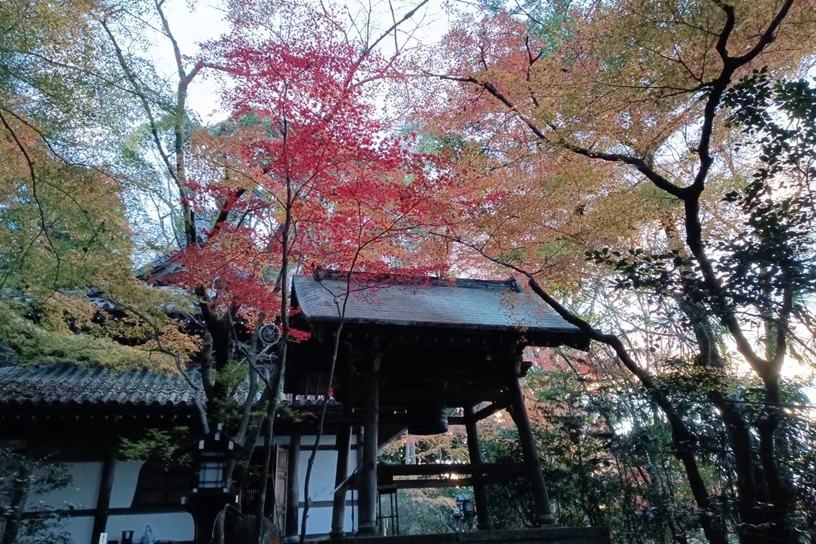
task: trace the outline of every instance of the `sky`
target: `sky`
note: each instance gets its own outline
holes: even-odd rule
[[[165,9],[171,30],[177,41],[182,54],[193,57],[198,52],[198,43],[218,38],[228,30],[228,25],[225,19],[225,12],[220,2],[196,2],[193,10],[188,2],[175,0],[165,3]],[[204,124],[211,124],[226,117],[227,112],[221,107],[218,88],[220,84],[213,75],[208,75],[205,69],[190,86],[188,93],[188,104],[193,111],[200,116]],[[154,43],[151,53],[162,76],[173,82],[173,88],[177,77],[171,42],[166,38],[158,34],[154,39]],[[193,61],[187,63],[192,67]]]
[[[213,1],[195,2],[172,0],[164,5],[169,24],[183,55],[195,58],[199,43],[216,39],[228,31],[224,2]],[[212,124],[226,117],[228,112],[221,106],[218,89],[224,84],[204,69],[188,89],[188,105],[201,119],[204,124]],[[431,0],[411,20],[412,39],[414,43],[427,45],[440,39],[449,27],[450,13],[444,8],[439,0]],[[158,33],[151,39],[154,43],[151,54],[161,74],[166,77],[174,89],[177,76],[172,47],[168,39]],[[393,20],[386,10],[391,2],[373,2],[366,6],[380,13],[375,15],[376,25],[384,29],[389,28]],[[398,18],[421,0],[411,0],[406,3],[396,1],[396,5],[404,4],[403,8],[395,7]],[[362,9],[361,2],[347,5],[349,12]],[[386,49],[393,48],[393,40],[383,40],[382,47]]]

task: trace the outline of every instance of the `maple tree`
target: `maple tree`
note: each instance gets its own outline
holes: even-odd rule
[[[301,334],[288,326],[288,282],[293,266],[307,272],[317,268],[380,271],[414,262],[406,240],[412,228],[424,222],[423,193],[429,190],[421,163],[375,114],[378,83],[391,75],[394,63],[373,50],[390,31],[357,39],[344,29],[336,15],[312,6],[278,3],[234,4],[232,37],[212,44],[206,56],[191,59],[184,55],[162,1],[129,3],[91,2],[69,6],[20,2],[4,4],[3,21],[22,29],[8,47],[20,84],[8,87],[9,100],[20,100],[26,85],[42,80],[39,97],[53,97],[54,82],[65,82],[61,101],[38,108],[38,124],[27,114],[10,109],[7,131],[19,140],[6,142],[15,159],[4,164],[25,173],[26,159],[43,172],[31,173],[32,185],[51,181],[48,208],[24,203],[36,252],[23,253],[38,275],[17,273],[32,280],[57,274],[84,289],[88,284],[101,289],[100,296],[129,317],[98,329],[99,336],[123,334],[124,326],[129,342],[142,337],[146,353],[159,354],[162,366],[185,373],[184,365],[196,351],[208,407],[200,406],[202,428],[235,416],[228,401],[236,369],[245,368],[250,386],[236,423],[236,438],[254,445],[260,428],[251,417],[251,406],[263,381],[271,409],[267,422],[274,421],[277,385],[257,369],[258,333],[265,321],[279,320],[285,334],[276,374],[279,381],[286,358],[286,341]],[[69,325],[49,317],[51,329],[44,335],[26,325],[9,336],[48,338],[47,346],[25,352],[27,358],[57,357],[48,346],[58,343],[69,352],[64,356],[97,362],[113,344],[103,342],[92,352],[64,339],[92,325],[93,305],[58,297]],[[131,242],[142,256],[145,250],[173,253],[152,272],[154,282],[185,287],[197,309],[177,300],[172,307],[201,332],[201,345],[184,341],[162,313],[166,289],[140,290],[130,270]],[[210,130],[202,130],[187,104],[188,90],[203,70],[223,71],[242,85],[224,99],[236,115]],[[175,58],[177,77],[169,86],[155,73],[142,34],[151,27],[159,29]],[[251,44],[262,18],[252,18],[252,9],[289,17],[287,30]],[[74,243],[61,249],[78,251],[77,260],[50,247],[49,233],[60,226],[52,218],[63,222]],[[138,352],[124,352],[107,363],[155,365]],[[10,230],[3,250],[21,246],[29,238],[21,231]],[[72,175],[78,182],[69,188],[73,197],[88,196],[87,209],[57,195],[68,190]],[[81,243],[85,220],[96,247]],[[87,107],[68,127],[62,122],[80,106]],[[92,137],[102,126],[110,127],[103,142]],[[39,30],[60,29],[54,36],[34,35]],[[44,119],[60,130],[45,134]],[[419,271],[439,268],[429,260]],[[101,115],[113,111],[120,116],[116,121]],[[37,27],[38,16],[51,23],[60,23]],[[125,216],[139,227],[129,231]],[[89,166],[72,165],[80,156]],[[102,107],[96,100],[111,97]],[[73,272],[75,261],[84,267]],[[57,258],[49,263],[37,257]]]
[[[287,366],[287,340],[295,334],[289,323],[288,279],[292,265],[307,273],[323,268],[343,271],[348,282],[355,271],[379,272],[412,266],[417,245],[408,248],[407,239],[413,229],[427,222],[426,193],[431,190],[424,174],[422,158],[409,152],[405,139],[392,136],[383,119],[376,117],[376,93],[393,68],[394,59],[380,56],[375,49],[380,41],[415,12],[411,10],[377,38],[365,41],[351,34],[327,6],[278,2],[262,4],[264,13],[273,13],[286,23],[259,30],[247,21],[247,11],[237,12],[230,35],[209,47],[210,63],[237,81],[225,99],[235,113],[231,121],[222,125],[215,135],[201,135],[219,140],[218,151],[209,156],[209,166],[226,175],[195,185],[200,194],[209,196],[198,205],[221,204],[220,217],[229,203],[229,213],[240,220],[237,226],[222,224],[210,234],[215,241],[183,256],[223,269],[242,263],[239,281],[260,283],[257,278],[275,279],[273,296],[264,295],[265,305],[277,301],[278,308],[259,308],[265,315],[278,315],[283,335],[273,392]],[[276,404],[273,396],[267,411],[265,435],[268,462]],[[190,278],[190,274],[212,274],[199,266],[187,265],[184,280],[200,284],[209,278]],[[342,329],[345,301],[337,309],[341,322],[334,336],[335,349],[330,371],[331,376]],[[231,301],[243,292],[234,282],[224,288]],[[410,268],[415,272],[439,269],[439,265],[431,261]],[[305,496],[308,504],[308,483],[316,452],[315,447],[308,463]],[[250,262],[245,259],[250,246],[258,249]],[[306,529],[308,506],[303,516],[302,539]],[[246,10],[259,9],[260,3],[241,6]],[[262,490],[257,510],[262,511],[265,494]],[[322,417],[330,396],[326,390]],[[231,276],[220,272],[219,283]],[[255,300],[252,311],[260,311]]]
[[[705,536],[710,542],[724,543],[733,529],[742,542],[797,541],[795,482],[781,455],[787,446],[782,370],[786,357],[813,349],[795,327],[807,328],[812,321],[806,304],[799,302],[812,291],[812,208],[804,195],[812,194],[808,119],[812,95],[806,83],[763,83],[794,72],[813,51],[812,3],[624,2],[562,6],[565,12],[519,4],[515,13],[498,5],[461,18],[426,71],[439,79],[416,109],[426,122],[430,142],[453,179],[447,196],[457,203],[443,236],[526,277],[537,294],[596,341],[610,346],[659,408],[671,430],[670,447],[683,466]],[[633,354],[621,338],[572,313],[552,295],[571,281],[600,272],[617,275],[616,287],[647,292],[651,298],[646,318],[660,319],[669,333],[687,337],[686,348],[668,361]],[[702,469],[706,429],[696,428],[682,388],[660,379],[668,362],[679,361],[719,420],[736,490],[732,495],[718,490]],[[758,413],[728,377],[742,364],[751,367],[761,406]],[[783,130],[769,112],[776,107],[794,128]],[[765,66],[769,75],[751,76],[753,70]],[[732,526],[727,517],[731,511],[739,518]],[[756,155],[743,153],[756,142]],[[639,338],[648,347],[656,339]]]
[[[235,5],[232,36],[211,45],[207,59],[190,61],[183,55],[162,1],[129,3],[86,3],[74,23],[89,34],[75,41],[78,48],[94,42],[93,54],[103,53],[103,63],[59,65],[66,75],[102,80],[122,94],[117,102],[126,113],[112,132],[124,155],[101,167],[106,157],[93,155],[93,183],[112,191],[94,204],[118,221],[112,232],[126,242],[138,239],[154,250],[168,250],[175,254],[151,273],[154,283],[185,287],[198,309],[175,305],[187,320],[200,327],[202,342],[197,358],[208,406],[198,405],[204,432],[228,418],[237,430],[236,439],[254,445],[262,428],[250,419],[260,380],[266,387],[266,471],[269,467],[278,385],[285,368],[287,341],[300,335],[288,326],[288,283],[293,266],[307,272],[323,266],[346,271],[382,271],[413,264],[422,242],[408,241],[413,228],[426,222],[425,194],[433,189],[425,175],[422,159],[408,151],[410,138],[394,138],[384,120],[376,117],[376,102],[382,81],[393,74],[394,59],[378,56],[374,48],[416,10],[412,9],[377,36],[353,37],[324,6],[284,3]],[[116,286],[135,283],[127,267],[130,249],[116,250],[124,267],[115,269],[110,260],[95,263],[116,281],[106,282],[85,270],[74,275],[78,283],[103,288],[100,296],[131,316],[149,338],[148,349],[169,357],[180,373],[194,346],[170,343],[179,332],[162,326],[160,297],[127,293]],[[234,118],[208,130],[199,130],[187,104],[187,91],[197,75],[204,69],[223,71],[241,84],[226,98]],[[169,42],[177,65],[177,79],[168,90],[144,59],[145,48],[138,36],[152,19]],[[138,209],[148,197],[161,202],[154,207],[180,219],[162,223],[165,247],[156,245],[142,232],[127,231],[121,201],[129,197]],[[258,334],[264,322],[278,319],[284,334],[273,378],[257,368]],[[268,39],[258,41],[249,11],[277,12],[288,22]],[[238,417],[230,409],[231,381],[240,366],[246,369],[250,386]],[[91,322],[92,307],[74,304],[69,319],[81,329]],[[427,258],[413,272],[438,271],[440,265]],[[69,358],[84,358],[72,343],[67,344]],[[129,364],[143,364],[145,359],[133,355]],[[128,135],[128,122],[142,123]],[[54,111],[62,115],[70,97]],[[81,231],[72,224],[68,229],[74,237]],[[55,164],[65,164],[65,157],[56,156]],[[64,143],[71,154],[80,149]],[[86,129],[99,119],[89,117]],[[263,493],[257,507],[263,512]],[[48,139],[37,142],[49,149]],[[107,175],[111,183],[97,183]],[[115,365],[129,357],[115,357]],[[89,89],[77,84],[71,90]]]
[[[78,364],[116,368],[151,368],[174,372],[199,350],[195,342],[166,317],[164,310],[170,301],[184,308],[182,301],[146,287],[133,276],[132,261],[134,232],[128,223],[127,182],[110,168],[116,134],[132,119],[119,96],[122,91],[111,71],[91,14],[101,6],[95,2],[13,1],[0,4],[0,272],[0,346],[2,365],[72,361]],[[4,491],[13,490],[13,497],[5,496],[3,543],[31,539],[69,541],[71,536],[53,526],[60,516],[56,514],[35,521],[23,518],[25,498],[33,491],[64,487],[70,479],[55,480],[46,460],[20,455],[4,447],[3,483]],[[139,308],[137,313],[123,311],[124,306]],[[110,298],[120,302],[114,310]]]
[[[163,91],[148,87],[124,44],[122,14],[115,10],[101,11],[95,17],[113,48],[121,73],[120,84],[128,88],[146,119],[138,152],[154,150],[159,156],[159,176],[170,181],[181,221],[177,240],[180,250],[153,275],[157,282],[182,286],[196,297],[203,329],[202,384],[208,399],[205,429],[225,417],[227,390],[222,374],[243,360],[251,387],[237,425],[236,439],[254,446],[259,432],[266,434],[264,470],[268,470],[279,384],[286,365],[288,340],[304,336],[289,326],[289,280],[294,266],[303,273],[323,267],[347,271],[382,271],[414,262],[405,240],[415,226],[424,223],[423,197],[428,190],[421,159],[410,153],[404,139],[391,137],[388,126],[375,116],[377,85],[393,71],[393,60],[377,55],[375,48],[401,21],[368,42],[352,36],[326,6],[281,2],[250,2],[232,5],[229,36],[208,45],[202,59],[189,61],[183,56],[160,1],[152,6],[173,49],[178,69],[173,105],[161,101]],[[202,69],[226,74],[235,85],[223,98],[228,109],[234,112],[230,119],[210,129],[197,131],[186,104],[187,89]],[[267,321],[278,321],[283,333],[273,376],[265,376],[256,365],[259,329]],[[263,426],[250,421],[250,405],[261,386],[268,406]],[[257,508],[263,512],[267,477],[261,477],[264,485]],[[414,270],[438,269],[431,261]]]
[[[78,128],[68,112],[69,104],[74,104],[77,112],[90,105],[79,92],[48,68],[67,62],[72,56],[77,65],[89,59],[70,43],[72,37],[87,38],[88,28],[81,23],[86,11],[47,2],[34,6],[24,2],[9,2],[0,7],[0,25],[4,30],[0,48],[0,129],[2,133],[0,169],[3,213],[2,244],[2,287],[21,291],[71,289],[83,284],[86,278],[101,278],[106,273],[100,258],[107,250],[113,257],[110,269],[120,272],[129,250],[126,229],[115,183],[77,161],[69,160],[62,143],[71,141],[72,132]]]

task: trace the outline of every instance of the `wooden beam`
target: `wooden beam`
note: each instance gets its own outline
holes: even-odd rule
[[[383,389],[382,393],[383,403],[383,408],[392,407],[403,407],[408,404],[413,404],[419,402],[433,402],[444,401],[447,406],[462,406],[486,401],[501,402],[507,399],[506,393],[500,389],[491,387],[484,387],[465,390],[449,390],[435,391],[427,389]]]
[[[433,464],[399,465],[382,464],[378,466],[378,474],[385,479],[402,476],[425,476],[449,474],[475,474],[507,476],[522,474],[528,469],[525,463],[507,463],[483,464],[461,463],[459,464]]]
[[[415,489],[463,487],[472,487],[474,484],[472,477],[466,476],[467,477],[449,478],[418,478],[402,479],[398,478],[391,481],[390,484],[398,489]],[[485,485],[507,482],[509,476],[503,475],[495,474],[493,475],[483,475],[482,480]]]
[[[290,443],[288,455],[287,484],[287,499],[285,525],[285,537],[296,537],[299,533],[299,494],[298,471],[301,443],[301,434],[298,432],[293,432],[290,437]]]
[[[487,495],[481,472],[475,472],[472,477],[478,529],[483,530],[488,530],[491,528],[488,511]],[[483,464],[478,438],[474,407],[471,405],[464,408],[464,414],[467,438],[467,443],[470,461],[474,466],[479,467]]]
[[[512,410],[511,414],[519,432],[519,440],[528,470],[528,477],[533,492],[535,521],[536,525],[553,525],[556,521],[553,515],[539,457],[532,432],[518,376],[514,376],[510,384],[510,397]]]
[[[335,486],[334,493],[343,492],[347,491],[352,488],[358,488],[358,482],[363,461],[362,449],[363,447],[362,426],[353,426],[353,433],[355,436],[355,449],[357,464],[351,474],[346,477],[343,481]]]
[[[472,479],[468,477],[466,478],[452,479],[448,478],[440,479],[421,479],[399,480],[394,480],[393,484],[398,489],[417,489],[463,487],[471,487],[473,483]]]
[[[474,420],[478,422],[498,412],[507,408],[508,403],[503,401],[501,402],[495,402],[475,412],[474,416]]]
[[[108,446],[102,468],[102,473],[99,487],[92,532],[91,544],[98,544],[100,535],[105,532],[109,513],[110,502],[114,476],[117,450],[116,442],[115,441]]]
[[[507,402],[493,402],[487,406],[475,412],[473,417],[476,422],[480,421],[498,412],[507,408]],[[448,419],[450,425],[466,425],[466,417],[452,417]]]
[[[372,536],[377,534],[377,467],[379,412],[379,392],[380,388],[378,368],[379,358],[374,361],[374,371],[369,375],[367,393],[365,400],[363,450],[363,461],[359,481],[359,531],[361,535]]]

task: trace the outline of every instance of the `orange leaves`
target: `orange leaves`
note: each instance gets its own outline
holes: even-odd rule
[[[245,312],[262,312],[273,316],[280,307],[280,297],[274,291],[274,277],[267,277],[270,272],[269,268],[274,265],[273,254],[262,247],[256,239],[256,235],[251,229],[223,224],[217,233],[205,244],[187,247],[175,258],[183,268],[168,279],[191,290],[204,289],[200,296],[206,296],[213,305],[223,310],[245,307]]]
[[[716,44],[726,27],[727,9],[715,2],[652,2],[645,0],[621,0],[613,3],[571,4],[564,12],[543,7],[534,17],[512,16],[502,9],[462,15],[430,58],[416,63],[437,76],[411,97],[413,115],[437,157],[437,170],[442,173],[439,198],[453,204],[446,217],[446,234],[485,256],[530,270],[546,270],[551,278],[579,280],[583,272],[583,252],[595,246],[642,244],[651,224],[658,223],[678,202],[650,188],[650,183],[623,161],[598,161],[599,152],[638,159],[680,187],[693,183],[697,156],[695,148],[706,91],[723,66]],[[736,2],[733,28],[728,36],[728,55],[744,54],[769,24],[777,4]],[[812,51],[815,32],[807,37],[803,26],[783,26],[773,45],[757,59],[786,70]],[[813,15],[813,2],[795,3],[788,17],[799,22]],[[718,125],[713,142],[719,144],[725,131]]]
[[[130,272],[128,231],[118,186],[97,172],[80,166],[67,165],[48,148],[42,137],[24,117],[4,109],[0,114],[3,122],[0,126],[0,285],[31,293],[49,293],[56,289],[84,288],[90,284],[102,286],[109,282],[118,282]]]
[[[492,99],[488,85],[503,96],[518,119],[533,125],[556,144],[559,138],[570,138],[574,143],[601,148],[620,145],[637,153],[655,153],[679,126],[698,113],[701,93],[723,66],[715,47],[726,22],[726,11],[715,2],[654,2],[642,0],[622,0],[618,2],[571,7],[567,13],[542,13],[543,18],[523,23],[501,11],[462,18],[447,37],[437,57],[447,59],[444,65],[434,70],[465,81],[469,96],[468,107],[486,113]],[[735,6],[735,24],[729,36],[729,54],[735,56],[747,52],[768,25],[778,5],[766,3],[737,2]],[[791,25],[782,29],[774,46],[764,53],[762,62],[788,69],[813,50],[813,36],[807,36],[803,26]],[[789,17],[801,20],[813,12],[813,2],[796,3]]]
[[[421,243],[411,238],[414,230],[427,224],[434,215],[428,204],[430,190],[423,158],[411,153],[412,139],[393,137],[375,111],[381,82],[390,76],[395,60],[382,58],[361,41],[351,38],[338,17],[319,4],[256,0],[235,5],[230,36],[207,46],[207,64],[227,73],[236,84],[222,95],[234,115],[215,129],[194,135],[187,185],[190,195],[187,203],[196,215],[200,241],[178,256],[184,269],[174,278],[190,288],[202,287],[217,305],[273,315],[280,304],[277,291],[270,296],[284,263],[298,266],[300,271],[319,268],[384,270],[411,265],[421,258],[421,266],[431,266],[429,255],[420,253]]]

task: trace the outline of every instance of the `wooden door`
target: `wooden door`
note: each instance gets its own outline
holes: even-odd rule
[[[274,518],[275,522],[282,534],[285,532],[286,514],[287,507],[288,463],[289,449],[279,446],[276,449],[276,460],[274,490],[274,503],[275,507],[274,514]]]

